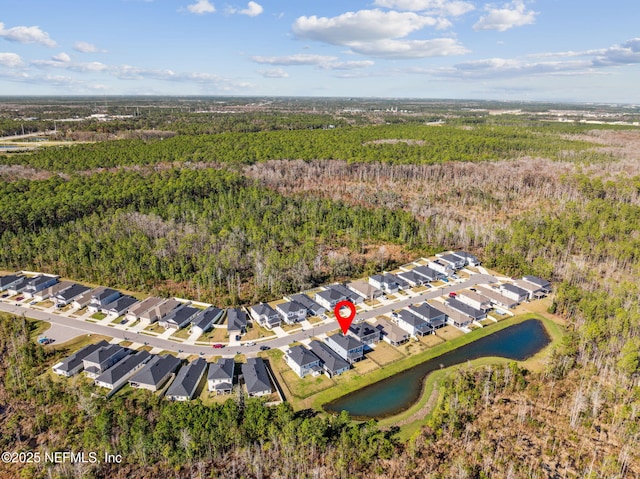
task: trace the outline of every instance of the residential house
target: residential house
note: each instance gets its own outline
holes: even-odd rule
[[[30,279],[27,284],[22,293],[28,298],[33,298],[35,294],[53,285],[58,282],[58,277],[56,276],[39,275]]]
[[[437,308],[446,314],[447,320],[448,323],[456,327],[461,329],[465,329],[473,322],[473,318],[468,315],[464,314],[458,310],[454,309],[450,307],[445,303],[437,303]]]
[[[27,287],[29,283],[30,278],[22,276],[19,280],[12,283],[6,290],[8,294],[12,296],[23,292]]]
[[[179,309],[187,305],[184,303],[172,298],[157,304],[153,307],[139,315],[140,322],[144,324],[152,324],[160,320],[175,310]]]
[[[380,340],[380,332],[377,330],[370,324],[364,321],[356,324],[352,323],[346,333],[357,339],[362,343],[367,346],[369,346],[373,344],[377,344]]]
[[[181,365],[181,360],[171,355],[167,355],[155,356],[141,369],[128,380],[131,387],[138,388],[147,389],[151,391],[158,391],[168,381],[173,373]]]
[[[246,314],[242,309],[238,308],[228,308],[227,311],[227,327],[228,333],[230,337],[234,335],[240,335],[246,333],[247,322],[247,318]]]
[[[361,360],[364,358],[364,344],[352,336],[339,333],[336,333],[328,337],[327,337],[325,341],[327,345],[341,357],[351,364]]]
[[[268,395],[272,393],[272,388],[268,373],[263,359],[258,357],[256,358],[248,358],[246,363],[241,366],[244,381],[248,395],[252,397]]]
[[[350,301],[354,304],[360,304],[365,300],[360,295],[348,289],[345,285],[341,284],[335,284],[330,286],[342,294],[343,294],[346,299]]]
[[[367,299],[374,299],[379,297],[383,295],[382,291],[371,284],[363,280],[358,280],[346,284],[347,289],[359,295],[366,300]]]
[[[406,282],[412,287],[421,286],[429,281],[425,277],[418,274],[415,271],[411,270],[410,271],[402,272],[396,275],[400,278]]]
[[[427,266],[419,266],[410,271],[425,278],[427,282],[431,282],[436,281],[440,279],[444,276],[446,276],[446,274],[437,271]]]
[[[132,352],[132,350],[115,344],[109,344],[94,351],[83,359],[83,366],[85,374],[91,378],[94,379],[104,372],[123,358]]]
[[[203,358],[199,358],[194,361],[181,368],[174,380],[165,393],[165,397],[170,400],[177,401],[187,401],[193,398],[200,383],[205,373],[207,367],[207,363]]]
[[[131,307],[127,313],[126,318],[127,320],[132,322],[136,321],[140,319],[142,314],[153,309],[166,300],[158,297],[148,297],[139,303]]]
[[[529,292],[513,284],[508,283],[500,284],[500,291],[503,295],[520,303],[528,299],[529,295]]]
[[[91,301],[93,294],[93,290],[87,288],[87,291],[74,297],[73,301],[71,303],[74,308],[79,309],[88,306]]]
[[[191,332],[196,334],[200,336],[211,329],[220,319],[224,313],[224,310],[214,307],[209,307],[200,313],[196,318],[192,320],[191,327]]]
[[[434,270],[442,275],[447,276],[451,276],[455,271],[451,263],[443,261],[437,259],[432,261],[428,261],[427,265],[430,269]]]
[[[202,310],[199,309],[192,306],[185,306],[178,309],[175,309],[165,316],[159,321],[159,325],[166,329],[181,329],[188,325]]]
[[[83,295],[90,292],[90,288],[85,286],[73,283],[70,287],[58,292],[58,293],[51,297],[53,302],[60,307],[65,306],[72,302],[76,297]]]
[[[100,311],[103,307],[112,302],[116,300],[121,294],[119,291],[104,287],[99,287],[92,291],[91,299],[88,306],[88,311],[94,313]]]
[[[287,324],[293,324],[305,320],[307,316],[307,308],[301,304],[294,300],[294,301],[287,302],[281,303],[276,306],[276,310]]]
[[[446,326],[446,315],[441,311],[426,302],[417,305],[410,305],[408,309],[414,314],[420,318],[426,321],[431,325],[434,330]]]
[[[83,359],[99,349],[109,345],[104,339],[99,342],[94,344],[89,344],[60,362],[56,363],[52,368],[55,373],[62,376],[70,377],[82,371],[84,366]]]
[[[544,279],[531,275],[523,276],[523,280],[533,284],[539,287],[541,291],[545,294],[549,294],[552,290],[551,283]]]
[[[312,340],[309,345],[311,350],[320,360],[320,365],[327,376],[331,378],[341,374],[350,369],[350,364],[329,347],[325,344],[317,340]]]
[[[477,292],[481,295],[486,297],[490,300],[491,304],[509,309],[518,305],[518,301],[512,299],[500,293],[495,289],[491,287],[476,286],[475,288]]]
[[[328,310],[322,306],[305,294],[295,294],[289,296],[288,299],[296,302],[304,306],[307,310],[307,314],[311,316],[321,316]]]
[[[95,385],[109,389],[114,391],[125,385],[129,377],[130,377],[145,365],[153,356],[148,352],[143,350],[131,355],[126,356],[113,366],[108,369],[100,375],[94,381]]]
[[[473,321],[479,321],[486,318],[486,311],[475,308],[461,301],[456,298],[449,298],[445,300],[445,304],[450,308],[468,317]]]
[[[392,276],[377,274],[369,277],[369,283],[373,286],[383,291],[388,294],[398,293],[399,289],[399,286],[397,282],[393,280]]]
[[[208,380],[208,391],[212,392],[215,391],[218,395],[223,394],[229,394],[232,392],[235,364],[234,359],[230,358],[219,358],[216,362],[209,365]]]
[[[4,276],[0,276],[0,291],[4,291],[10,288],[24,279],[24,277],[20,275],[8,275]]]
[[[267,303],[259,303],[249,308],[249,312],[252,318],[258,323],[262,326],[268,329],[272,329],[275,327],[280,326],[281,321],[281,317],[279,313],[275,310]]]
[[[377,318],[374,324],[374,328],[378,330],[383,340],[391,345],[396,346],[400,345],[408,341],[410,337],[409,333],[401,328],[399,326],[381,318]]]
[[[403,309],[396,314],[397,323],[400,328],[406,331],[412,336],[422,336],[432,333],[434,328],[430,323],[407,309]]]
[[[410,288],[410,284],[402,278],[399,277],[399,275],[390,273],[385,273],[384,276],[389,281],[395,282],[398,286],[400,290],[404,290]]]
[[[485,311],[491,309],[491,301],[485,296],[480,295],[476,292],[468,290],[458,291],[456,298],[457,299],[462,302],[465,303],[474,308]]]
[[[462,268],[466,265],[466,259],[451,253],[446,253],[444,254],[436,255],[442,263],[450,265],[450,266],[454,271],[458,270]]]
[[[44,301],[50,298],[54,298],[57,294],[74,285],[74,283],[67,281],[61,281],[63,282],[58,282],[34,294],[33,298],[37,301]]]
[[[109,303],[102,308],[102,312],[113,318],[116,318],[120,316],[125,314],[129,309],[131,307],[138,303],[138,301],[136,298],[126,295],[124,295],[119,297],[115,300]]]
[[[470,266],[474,267],[480,265],[480,262],[478,258],[474,255],[470,253],[463,251],[457,251],[452,254],[461,258],[465,261],[464,265]]]
[[[320,360],[315,354],[304,347],[299,345],[297,345],[290,348],[285,354],[284,359],[288,366],[301,378],[303,378],[307,375],[312,373],[321,371]]]
[[[329,286],[327,289],[320,291],[315,294],[315,301],[327,310],[329,311],[333,311],[338,302],[346,300],[346,296],[335,289]]]

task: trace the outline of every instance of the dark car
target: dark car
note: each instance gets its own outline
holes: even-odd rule
[[[260,346],[260,350],[263,351],[265,351],[271,349],[270,346],[265,345],[261,345],[263,346]]]

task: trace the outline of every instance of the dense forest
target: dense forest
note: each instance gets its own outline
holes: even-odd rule
[[[539,372],[527,371],[516,365],[475,368],[465,367],[448,376],[432,413],[408,444],[397,441],[394,430],[381,430],[375,423],[355,424],[348,419],[233,400],[215,408],[197,404],[190,408],[135,396],[99,405],[82,384],[53,382],[44,372],[64,351],[51,354],[28,340],[31,323],[4,316],[2,323],[1,431],[4,446],[63,448],[72,443],[129,454],[126,466],[52,471],[37,467],[23,471],[23,477],[253,477],[466,477],[471,478],[640,477],[640,288],[638,284],[640,249],[640,136],[637,129],[542,122],[533,117],[462,115],[452,119],[440,109],[377,124],[383,116],[319,114],[261,113],[225,114],[228,124],[195,120],[188,114],[168,120],[158,113],[157,128],[177,133],[164,139],[128,139],[50,148],[0,157],[0,269],[36,269],[103,284],[150,292],[178,294],[226,305],[269,299],[331,280],[357,276],[446,248],[464,248],[478,255],[486,266],[509,275],[536,274],[553,280],[555,291],[550,311],[567,324],[567,332]],[[448,118],[444,126],[424,125],[425,119]]]

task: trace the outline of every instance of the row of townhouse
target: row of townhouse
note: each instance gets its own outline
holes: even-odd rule
[[[54,373],[67,377],[83,372],[94,380],[94,384],[114,392],[127,384],[134,388],[146,389],[152,391],[159,391],[174,378],[166,390],[165,397],[171,400],[189,400],[193,398],[208,368],[207,389],[218,394],[228,394],[232,392],[235,376],[235,363],[233,359],[221,359],[210,365],[201,357],[181,367],[183,361],[171,355],[154,355],[144,351],[136,351],[117,345],[101,341],[83,348],[53,366]],[[271,394],[272,387],[264,362],[261,358],[252,358],[242,365],[242,373],[248,394],[253,397]]]

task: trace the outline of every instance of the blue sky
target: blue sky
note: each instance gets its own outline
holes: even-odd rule
[[[635,0],[583,1],[552,0],[493,2],[470,0],[372,0],[368,1],[260,0],[255,1],[173,0],[0,0],[0,95],[99,94],[353,96],[578,101],[640,103],[640,3]]]

